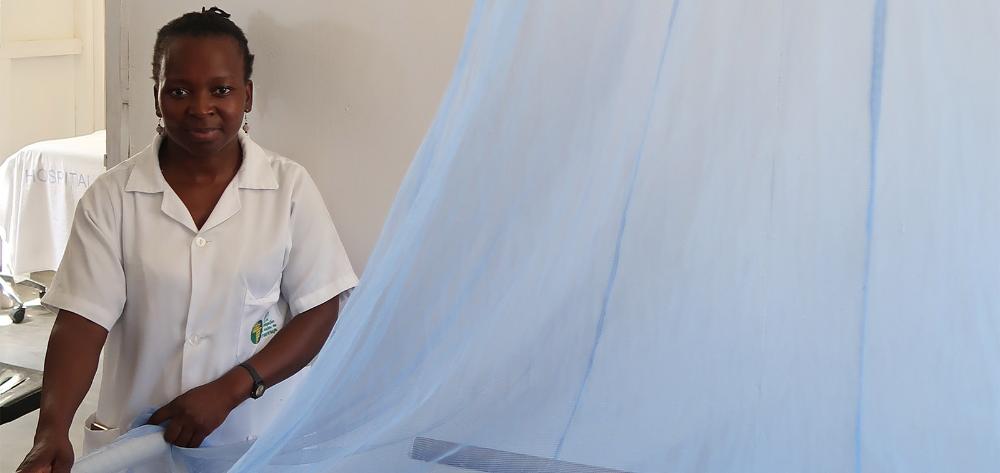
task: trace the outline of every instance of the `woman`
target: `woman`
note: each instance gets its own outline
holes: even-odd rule
[[[67,430],[94,377],[101,348],[106,350],[98,410],[87,422],[84,451],[103,446],[128,429],[137,416],[155,409],[148,423],[165,425],[165,440],[183,448],[251,439],[268,426],[295,385],[296,374],[317,354],[334,327],[342,298],[358,282],[317,188],[302,166],[259,147],[246,134],[245,114],[253,108],[252,57],[244,33],[218,8],[182,15],[159,30],[153,56],[154,99],[160,123],[153,145],[99,177],[80,201],[64,259],[44,302],[59,312],[48,343],[41,410],[33,446],[18,471],[68,471],[74,460]]]

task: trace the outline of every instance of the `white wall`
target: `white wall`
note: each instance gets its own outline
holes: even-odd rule
[[[432,119],[456,61],[473,1],[469,0],[336,0],[332,1],[288,0],[279,3],[266,0],[217,1],[248,34],[252,53],[256,53],[254,110],[250,116],[251,134],[261,145],[290,157],[306,166],[320,187],[356,269],[363,269],[399,184]],[[121,146],[133,154],[149,143],[155,126],[150,65],[155,31],[170,19],[206,5],[203,1],[108,1],[108,54],[122,54],[127,64],[119,89],[109,80],[109,125],[124,113]],[[115,40],[118,17],[126,31],[124,40]],[[120,72],[109,63],[109,77]],[[116,140],[113,130],[108,139]]]
[[[104,97],[103,0],[0,0],[0,160],[23,146],[36,141],[85,134],[104,127]]]

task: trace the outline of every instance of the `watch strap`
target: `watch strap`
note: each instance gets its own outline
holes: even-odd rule
[[[249,373],[253,381],[253,385],[249,396],[254,399],[261,397],[266,389],[266,386],[258,372],[247,362],[238,364]]]

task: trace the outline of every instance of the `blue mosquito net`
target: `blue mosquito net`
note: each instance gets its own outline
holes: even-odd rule
[[[1000,470],[1000,25],[1000,3],[989,0],[826,0],[499,1],[478,2],[452,82],[401,189],[361,282],[293,406],[274,428],[251,444],[189,450],[166,447],[156,427],[142,427],[80,465],[128,464],[194,472],[610,472],[994,472]]]

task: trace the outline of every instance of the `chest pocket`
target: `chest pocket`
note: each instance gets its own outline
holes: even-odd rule
[[[281,298],[281,278],[284,256],[284,248],[277,247],[256,254],[252,264],[245,267],[242,275],[244,285],[243,304],[240,331],[236,354],[237,362],[245,361],[263,348],[285,324],[285,316],[288,312],[286,305]]]
[[[281,286],[283,269],[289,255],[291,244],[288,223],[278,219],[267,225],[260,225],[260,221],[248,218],[240,221],[245,225],[244,234],[254,236],[242,240],[241,275],[244,286],[242,316],[239,337],[236,352],[237,362],[245,361],[263,348],[285,324],[287,305],[281,298]],[[240,195],[247,207],[265,209],[274,202],[263,198],[272,196],[262,190],[261,193],[249,192]],[[263,214],[278,215],[284,213],[264,210]]]
[[[252,290],[248,288],[244,300],[240,339],[237,351],[237,361],[241,362],[246,360],[262,349],[285,324],[286,315],[288,311],[286,306],[280,297],[280,278],[272,288],[262,295],[254,294]]]

